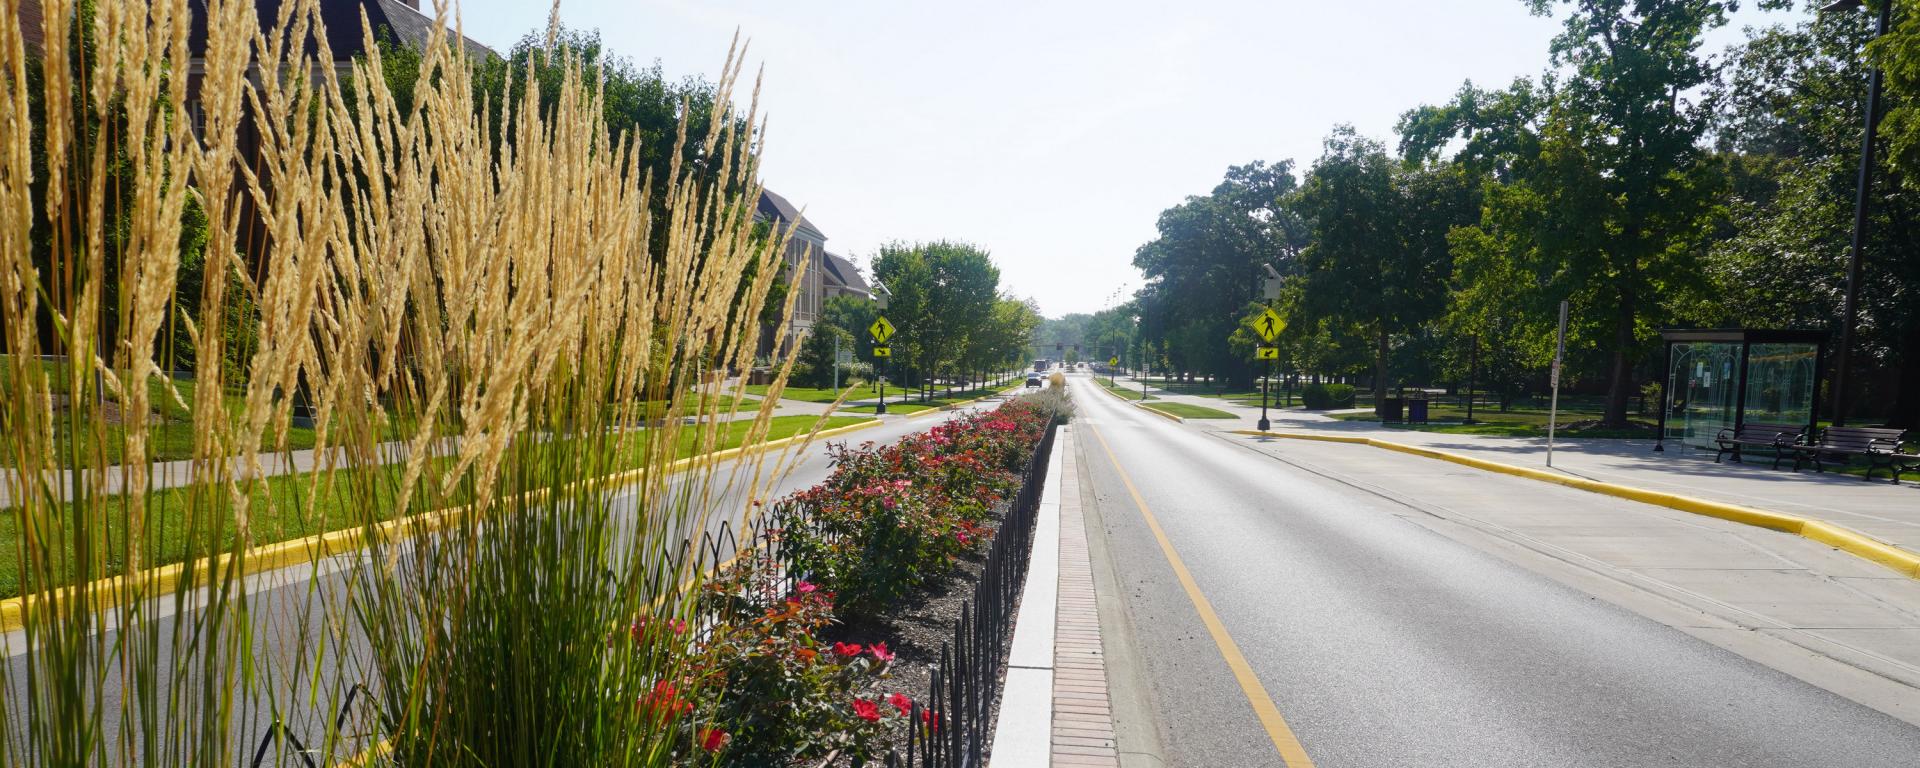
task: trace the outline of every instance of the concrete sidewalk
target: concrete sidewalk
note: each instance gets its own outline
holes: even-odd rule
[[[1871,482],[1851,475],[1768,469],[1769,459],[1755,459],[1747,464],[1714,463],[1711,452],[1682,451],[1670,443],[1666,452],[1654,452],[1651,440],[1593,439],[1564,439],[1556,441],[1552,470],[1575,477],[1734,504],[1829,522],[1863,533],[1912,552],[1920,552],[1920,482],[1906,481],[1897,487],[1883,478]],[[1525,467],[1546,469],[1546,439],[1442,433],[1383,427],[1377,423],[1342,421],[1316,411],[1269,409],[1274,432],[1322,432],[1384,440]],[[1256,428],[1260,408],[1239,406],[1223,399],[1173,394],[1150,386],[1149,391],[1158,400],[1199,405],[1237,414],[1239,419],[1189,420],[1188,425],[1201,429],[1230,431]],[[1122,386],[1140,382],[1122,378]]]

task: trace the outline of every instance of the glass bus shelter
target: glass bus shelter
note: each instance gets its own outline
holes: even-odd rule
[[[1810,432],[1816,428],[1818,392],[1827,335],[1824,331],[1735,329],[1663,329],[1666,358],[1663,402],[1655,451],[1664,451],[1668,441],[1686,448],[1716,449],[1715,438],[1723,429],[1737,430],[1746,423],[1802,425]]]

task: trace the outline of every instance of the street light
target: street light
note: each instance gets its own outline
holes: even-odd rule
[[[887,309],[891,293],[889,289],[876,278],[873,283],[874,290],[871,296],[877,310],[883,311]],[[887,411],[885,399],[886,375],[887,363],[881,363],[881,374],[877,378],[879,386],[879,398],[875,411],[875,415],[885,415]],[[890,354],[886,359],[890,362]]]
[[[1868,195],[1874,158],[1878,116],[1878,104],[1882,91],[1883,72],[1876,66],[1870,71],[1861,157],[1856,184],[1856,201],[1838,350],[1833,387],[1833,426],[1844,426],[1846,417],[1846,382],[1850,371],[1852,339],[1856,315],[1858,290],[1868,211]],[[1874,35],[1876,39],[1885,34],[1889,21],[1893,0],[1884,0],[1880,6]],[[1855,10],[1862,5],[1861,0],[1837,0],[1821,8],[1822,13],[1830,13]]]

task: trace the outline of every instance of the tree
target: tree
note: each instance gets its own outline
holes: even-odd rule
[[[1473,250],[1454,255],[1477,263],[1477,273],[1526,277],[1509,298],[1527,313],[1523,320],[1539,329],[1552,323],[1550,307],[1565,299],[1574,305],[1569,349],[1605,359],[1607,395],[1604,423],[1625,427],[1635,365],[1649,350],[1653,327],[1699,283],[1701,259],[1722,178],[1700,145],[1713,113],[1688,95],[1712,80],[1713,68],[1696,54],[1704,32],[1724,23],[1728,3],[1700,0],[1526,0],[1533,11],[1544,16],[1563,3],[1574,8],[1549,50],[1559,72],[1536,91],[1525,81],[1514,86],[1527,92],[1483,96],[1470,87],[1448,108],[1416,110],[1403,122],[1417,138],[1410,147],[1427,152],[1447,138],[1466,138],[1461,161],[1488,170],[1505,193],[1488,192],[1477,234],[1458,241]],[[1514,107],[1536,107],[1534,114],[1516,113]]]
[[[1342,336],[1365,340],[1374,369],[1373,390],[1377,403],[1392,381],[1388,365],[1395,345],[1438,318],[1444,308],[1451,261],[1447,236],[1452,227],[1472,222],[1478,205],[1474,179],[1450,165],[1396,164],[1382,146],[1343,126],[1327,139],[1326,150],[1306,178],[1294,205],[1312,224],[1313,241],[1300,255],[1298,276],[1288,287],[1294,323],[1307,333],[1338,327]]]
[[[1185,376],[1198,373],[1219,377],[1241,386],[1252,382],[1252,361],[1233,354],[1227,344],[1245,304],[1257,298],[1264,264],[1287,274],[1307,241],[1307,224],[1289,205],[1289,194],[1297,187],[1290,160],[1269,165],[1261,162],[1233,167],[1210,195],[1192,197],[1159,215],[1157,238],[1137,249],[1133,262],[1149,282],[1136,296],[1142,318],[1142,332],[1163,354],[1166,363]]]
[[[983,338],[980,351],[969,348],[990,324],[998,296],[998,270],[985,250],[965,243],[941,241],[915,244],[893,243],[882,247],[873,264],[875,276],[893,292],[887,315],[899,331],[892,343],[895,362],[911,367],[923,388],[930,385],[932,376],[973,372],[960,370],[963,363],[985,354],[992,344]]]
[[[1872,35],[1871,13],[1812,13],[1817,3],[1807,5],[1809,20],[1750,31],[1747,43],[1735,49],[1715,98],[1723,107],[1715,143],[1729,165],[1732,182],[1724,237],[1713,245],[1705,268],[1714,297],[1688,309],[1698,324],[1818,328],[1837,328],[1841,320],[1869,65],[1859,54]],[[1920,266],[1912,257],[1910,244],[1920,240],[1920,191],[1899,153],[1882,153],[1878,158],[1862,256],[1863,274],[1853,352],[1856,369],[1893,368],[1898,377],[1852,376],[1850,402],[1859,415],[1885,416],[1901,426],[1920,426],[1920,312]],[[1916,104],[1914,90],[1890,85],[1883,97],[1889,117]]]

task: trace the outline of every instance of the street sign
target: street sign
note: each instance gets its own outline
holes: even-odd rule
[[[873,353],[876,358],[890,358],[890,347],[882,346],[877,346],[873,348]]]
[[[843,365],[854,363],[854,351],[850,349],[841,349],[836,354],[836,363]]]
[[[1286,327],[1285,320],[1271,308],[1265,308],[1262,316],[1255,320],[1253,324],[1257,334],[1266,342],[1273,342]]]
[[[870,325],[868,329],[872,338],[876,344],[885,344],[895,332],[895,328],[884,316],[880,316]]]
[[[1110,366],[1117,366],[1119,362],[1117,356],[1112,356],[1108,362]]]
[[[1256,351],[1256,359],[1263,360],[1277,360],[1279,356],[1279,351],[1277,347],[1265,346],[1259,346]]]

